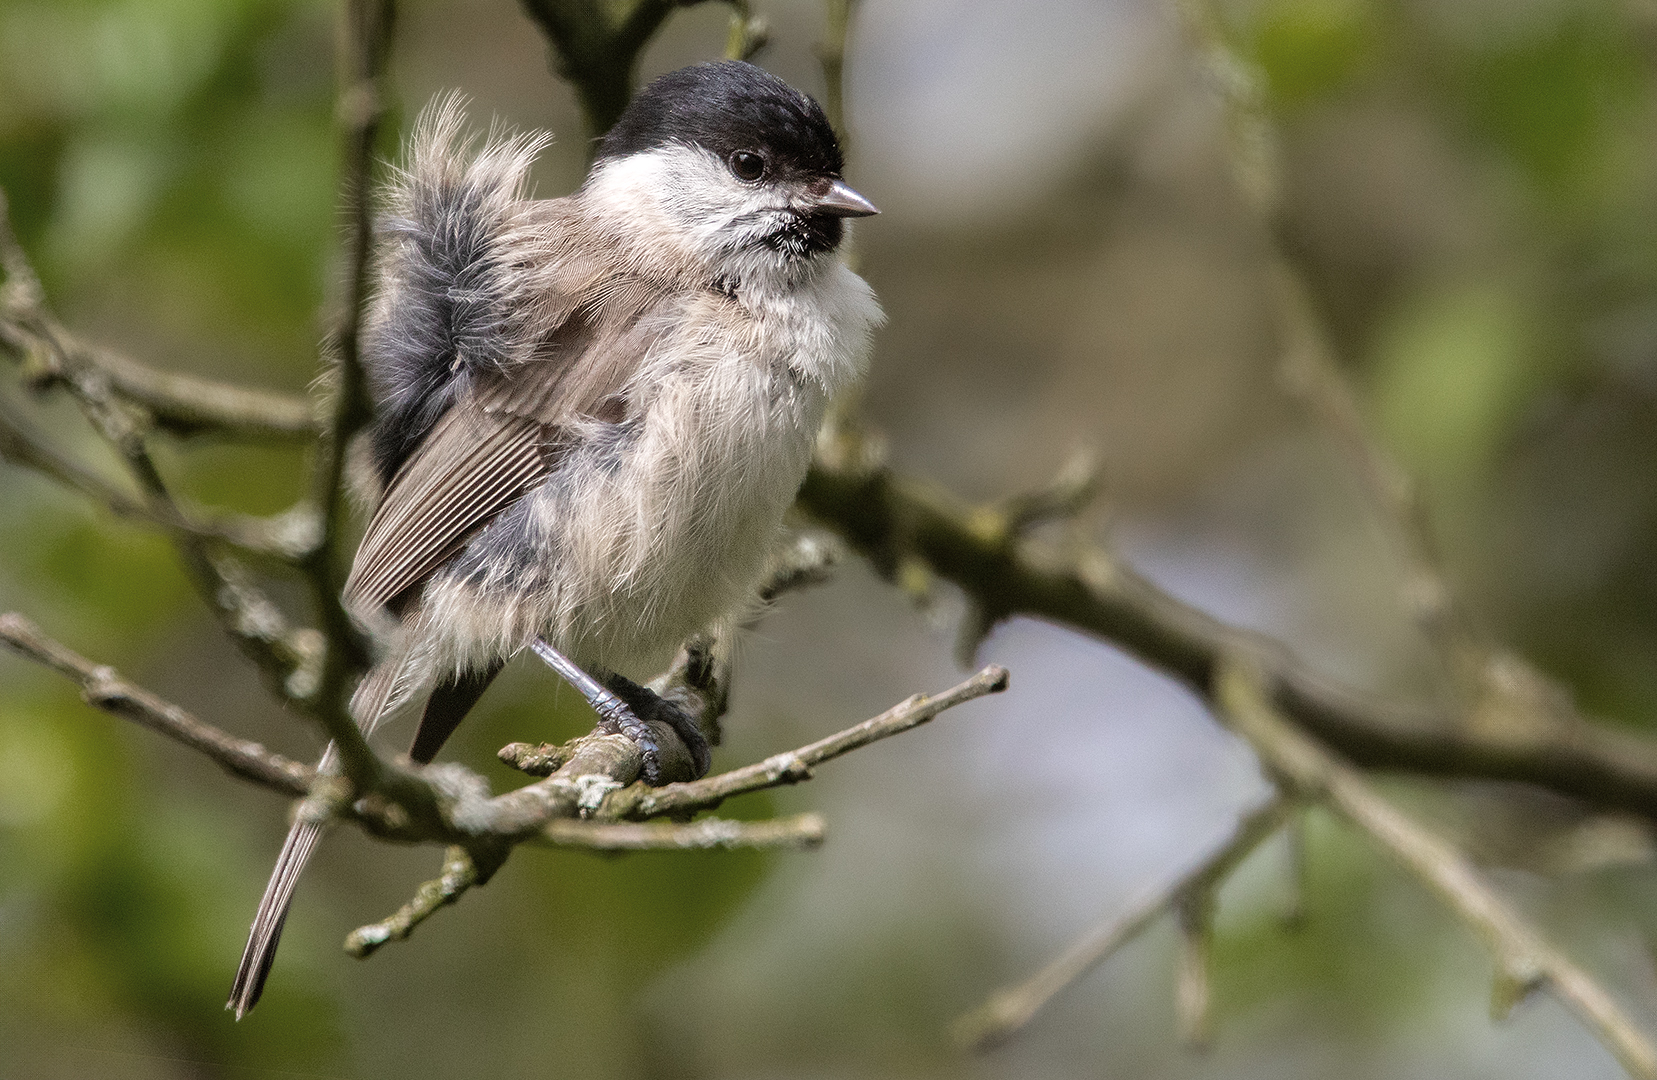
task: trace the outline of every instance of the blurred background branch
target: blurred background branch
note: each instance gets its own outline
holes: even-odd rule
[[[1397,810],[1358,773],[1303,734],[1270,703],[1259,675],[1242,662],[1229,665],[1219,678],[1218,696],[1229,722],[1260,755],[1264,768],[1298,795],[1322,803],[1372,838],[1454,911],[1491,948],[1496,962],[1491,1011],[1503,1017],[1530,992],[1545,988],[1557,996],[1610,1048],[1632,1077],[1657,1077],[1657,1048],[1592,976],[1554,950],[1508,903],[1483,883],[1462,853]]]
[[[269,752],[257,742],[235,738],[123,679],[112,667],[94,664],[41,633],[31,622],[14,613],[0,615],[0,643],[27,659],[46,665],[80,684],[84,701],[96,708],[130,719],[207,755],[233,775],[293,796],[304,796],[316,776],[313,768]]]
[[[985,616],[986,627],[1016,615],[1035,615],[1107,640],[1207,694],[1225,655],[1248,654],[1267,673],[1281,703],[1297,723],[1364,766],[1437,775],[1526,781],[1601,807],[1657,817],[1657,742],[1585,723],[1549,723],[1516,730],[1472,729],[1454,722],[1454,712],[1352,692],[1312,670],[1276,642],[1228,626],[1165,592],[1097,546],[1063,554],[1024,543],[1004,512],[976,508],[939,488],[866,463],[858,434],[842,431],[827,452],[819,455],[800,495],[802,508],[837,531],[887,577],[915,558],[965,591]]]
[[[1240,819],[1229,839],[1171,883],[1152,889],[1086,933],[1025,982],[993,994],[981,1007],[957,1020],[953,1031],[961,1044],[975,1050],[991,1049],[1022,1031],[1054,997],[1075,984],[1150,926],[1156,919],[1189,904],[1188,897],[1208,895],[1285,822],[1292,807],[1283,797],[1275,796]]]

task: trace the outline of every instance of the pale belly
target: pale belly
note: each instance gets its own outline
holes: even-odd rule
[[[640,680],[657,673],[685,639],[749,604],[777,539],[780,523],[803,478],[825,404],[821,392],[792,378],[785,368],[730,363],[662,380],[646,411],[632,422],[599,431],[569,452],[546,482],[480,534],[450,573],[428,590],[427,599],[447,611],[445,636],[457,667],[491,655],[515,653],[539,634],[583,668],[613,670]]]

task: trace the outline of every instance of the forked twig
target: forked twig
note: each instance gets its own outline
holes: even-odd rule
[[[1150,926],[1157,918],[1177,908],[1185,898],[1212,890],[1285,821],[1291,804],[1281,797],[1274,797],[1240,819],[1230,836],[1210,853],[1172,881],[1152,888],[1082,936],[1028,980],[993,994],[982,1006],[960,1018],[953,1028],[958,1043],[980,1051],[1002,1044],[1025,1028],[1045,1006]]]
[[[1548,944],[1537,930],[1482,881],[1470,862],[1453,846],[1394,807],[1361,774],[1297,729],[1271,702],[1260,672],[1244,661],[1228,665],[1219,678],[1216,694],[1233,730],[1247,740],[1270,771],[1295,794],[1328,807],[1377,842],[1402,867],[1437,896],[1458,919],[1473,929],[1494,955],[1498,967],[1492,999],[1500,1013],[1534,989],[1547,989],[1583,1022],[1634,1077],[1657,1078],[1657,1048],[1590,975]]]

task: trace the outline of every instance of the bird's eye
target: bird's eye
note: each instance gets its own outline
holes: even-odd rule
[[[735,175],[742,180],[751,182],[759,179],[764,175],[766,164],[764,158],[753,152],[740,150],[733,153],[729,159],[730,168]]]

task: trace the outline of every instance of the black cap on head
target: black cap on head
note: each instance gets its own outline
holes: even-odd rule
[[[739,149],[762,153],[778,178],[839,176],[843,167],[842,154],[831,126],[817,101],[753,64],[740,61],[720,61],[694,65],[661,76],[639,93],[602,141],[596,158],[601,161],[676,143],[700,146],[724,160]]]

